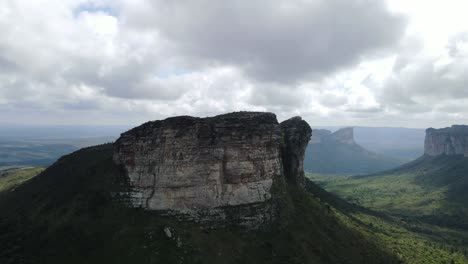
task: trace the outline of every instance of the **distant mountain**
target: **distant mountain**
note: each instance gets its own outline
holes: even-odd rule
[[[425,129],[415,128],[393,127],[374,127],[354,126],[354,138],[357,144],[372,152],[396,159],[409,162],[418,158],[423,154],[424,150]],[[318,127],[313,127],[314,131],[322,130],[326,130],[332,132],[344,127],[326,127],[316,126]]]
[[[443,154],[453,156],[458,155],[462,155],[468,158],[468,126],[464,125],[454,125],[450,127],[439,129],[430,128],[426,130],[425,147],[425,151],[424,153],[430,156],[437,156]]]
[[[370,175],[329,179],[323,179],[322,187],[360,205],[384,212],[410,217],[414,217],[435,224],[468,229],[468,172],[468,126],[452,126],[451,128],[437,129],[428,129],[426,134],[424,155],[416,160],[390,171]]]
[[[313,130],[312,140],[307,149],[304,164],[304,170],[311,172],[325,174],[359,174],[372,173],[387,170],[401,165],[403,161],[372,152],[364,148],[355,142],[354,137],[354,128],[343,128],[333,133],[329,130],[319,129]]]

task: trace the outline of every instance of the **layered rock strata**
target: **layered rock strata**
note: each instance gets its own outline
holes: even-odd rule
[[[149,210],[167,210],[188,213],[197,212],[220,208],[267,203],[272,199],[274,182],[286,177],[300,183],[303,176],[302,164],[305,148],[310,138],[311,130],[307,123],[299,118],[294,118],[278,124],[275,114],[259,112],[238,112],[207,118],[200,118],[185,116],[170,118],[160,121],[148,122],[121,135],[114,145],[114,161],[125,169],[131,186],[131,205]]]
[[[468,126],[464,125],[454,125],[450,127],[439,129],[430,128],[426,130],[425,145],[425,154],[430,156],[447,155],[463,155],[468,158]]]

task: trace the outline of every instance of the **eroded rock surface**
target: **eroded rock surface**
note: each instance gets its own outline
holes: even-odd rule
[[[114,160],[118,163],[124,165],[131,183],[136,191],[133,197],[133,205],[153,210],[174,210],[183,211],[262,202],[271,198],[271,189],[274,178],[281,176],[281,163],[279,150],[281,134],[275,115],[270,113],[234,113],[208,118],[198,118],[185,116],[171,118],[161,121],[149,122],[122,134],[115,144]]]
[[[282,161],[284,172],[286,179],[290,180],[302,186],[304,185],[304,173],[303,166],[305,150],[312,135],[312,130],[308,124],[300,117],[294,117],[285,121],[280,124],[283,136],[282,149]]]
[[[436,156],[444,154],[447,155],[461,155],[468,156],[468,126],[464,125],[454,125],[454,126],[442,129],[438,129],[430,128],[426,130],[425,147],[425,155]]]
[[[303,165],[304,152],[311,135],[311,130],[308,124],[299,117],[293,118],[278,124],[275,114],[259,112],[237,112],[208,118],[200,118],[185,116],[170,118],[160,121],[148,122],[121,135],[114,145],[114,161],[125,169],[131,186],[131,205],[149,210],[168,210],[186,213],[201,212],[208,215],[221,213],[216,209],[231,207],[240,212],[245,212],[246,217],[255,220],[259,211],[264,215],[274,208],[271,204],[274,182],[279,181],[290,180],[302,185],[304,176]],[[256,210],[246,210],[238,207],[248,205]],[[258,206],[259,205],[271,203],[267,206]]]

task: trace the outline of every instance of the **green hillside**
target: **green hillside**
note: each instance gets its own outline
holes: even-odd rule
[[[397,160],[373,153],[365,149],[356,143],[348,144],[337,141],[332,141],[330,140],[314,144],[309,144],[306,153],[304,163],[304,168],[306,171],[323,174],[359,174],[372,173],[387,170],[399,166],[402,162]]]
[[[326,191],[314,183],[309,182],[308,189],[322,200],[344,213],[353,224],[360,223],[355,225],[364,233],[377,238],[384,244],[383,246],[390,250],[400,258],[403,263],[419,263],[423,264],[430,263],[468,263],[468,230],[443,227],[438,225],[427,223],[415,218],[409,217],[403,217],[386,213],[374,211],[364,207],[347,202],[346,200],[332,193]],[[332,180],[336,177],[323,176],[308,174],[308,177],[323,184],[327,179]]]
[[[399,168],[383,173],[365,176],[343,177],[330,178],[326,177],[315,177],[316,181],[320,183],[324,188],[343,197],[347,200],[372,209],[403,216],[415,217],[427,222],[454,227],[468,228],[468,192],[468,158],[461,156],[442,156],[434,157],[424,156]]]
[[[468,206],[466,202],[468,197],[466,190],[468,190],[468,158],[461,156],[447,156],[443,155],[435,157],[424,156],[412,162],[391,171],[364,176],[352,176],[331,177],[309,174],[309,178],[331,192],[346,200],[363,207],[380,212],[389,217],[397,224],[398,229],[384,228],[386,235],[398,237],[397,243],[403,240],[413,240],[417,238],[422,239],[423,244],[432,246],[447,252],[460,252],[466,256],[468,251]],[[388,221],[379,226],[389,225]],[[441,261],[433,263],[446,263]],[[464,259],[462,263],[467,263]]]
[[[279,216],[275,222],[258,230],[246,230],[235,225],[219,226],[203,225],[152,212],[128,208],[122,205],[115,194],[127,189],[123,172],[112,162],[112,146],[108,144],[81,150],[66,156],[40,174],[14,189],[7,189],[0,192],[0,263],[422,263],[468,263],[465,244],[468,239],[468,234],[401,219],[369,210],[349,203],[329,193],[310,181],[306,181],[306,191],[286,182],[284,188],[277,188],[275,192],[281,197],[278,207]],[[15,173],[6,178],[20,177]]]
[[[30,179],[38,174],[44,170],[44,168],[40,167],[0,167],[0,192],[12,189],[25,181]]]
[[[398,257],[384,246],[383,241],[365,231],[366,226],[352,219],[340,211],[333,208],[319,198],[319,194],[313,195],[285,182],[287,192],[278,194],[283,198],[279,204],[279,217],[276,222],[259,230],[246,230],[233,225],[217,228],[179,220],[159,213],[126,208],[119,203],[115,193],[126,189],[125,180],[121,171],[112,161],[112,145],[84,149],[64,157],[42,173],[10,192],[0,192],[0,244],[4,246],[0,252],[0,263],[399,263]],[[168,238],[167,229],[172,234]]]

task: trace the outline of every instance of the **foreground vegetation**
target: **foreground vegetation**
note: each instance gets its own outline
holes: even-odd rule
[[[468,191],[468,158],[461,156],[449,156],[431,157],[425,156],[417,160],[394,170],[372,175],[348,177],[328,177],[310,174],[311,178],[327,190],[340,196],[358,205],[398,216],[416,218],[424,222],[456,228],[468,229]]]
[[[126,208],[115,194],[126,190],[124,173],[112,162],[112,145],[105,145],[78,151],[61,159],[41,174],[16,187],[5,187],[0,192],[0,263],[318,263],[467,263],[468,232],[433,225],[413,218],[390,215],[385,212],[376,212],[350,203],[325,191],[314,183],[307,181],[306,192],[285,181],[283,187],[276,190],[278,197],[278,220],[258,230],[247,230],[234,224],[223,226],[198,224],[153,212]],[[42,169],[24,168],[21,172],[2,179],[16,179],[15,185]],[[314,180],[324,183],[340,180],[314,176]],[[27,171],[29,176],[22,177]]]
[[[0,192],[0,244],[4,245],[0,254],[0,263],[401,263],[400,259],[383,245],[383,240],[361,231],[367,227],[335,209],[316,192],[307,193],[294,185],[285,182],[283,187],[276,190],[278,197],[278,220],[258,230],[248,230],[237,226],[234,222],[225,226],[205,225],[166,216],[159,213],[127,208],[121,204],[115,194],[125,189],[123,173],[112,161],[112,145],[106,145],[78,151],[61,159],[43,173],[20,186],[13,192]]]
[[[370,235],[376,236],[383,241],[385,246],[398,256],[405,263],[418,263],[422,264],[431,263],[468,263],[468,232],[444,228],[419,222],[410,222],[396,218],[385,218],[363,213],[352,214],[352,216],[355,220],[360,222],[368,228],[363,230],[363,232],[370,232]]]
[[[22,183],[28,180],[37,175],[45,169],[41,167],[3,167],[5,168],[0,167],[0,192],[12,189]]]
[[[468,185],[468,159],[463,157],[439,156],[441,157],[423,157],[397,169],[377,174],[365,176],[336,176],[332,177],[309,173],[308,177],[329,191],[362,208],[368,208],[378,213],[351,213],[350,216],[366,225],[396,253],[409,263],[468,263],[467,257],[468,251],[468,209],[466,189]]]

